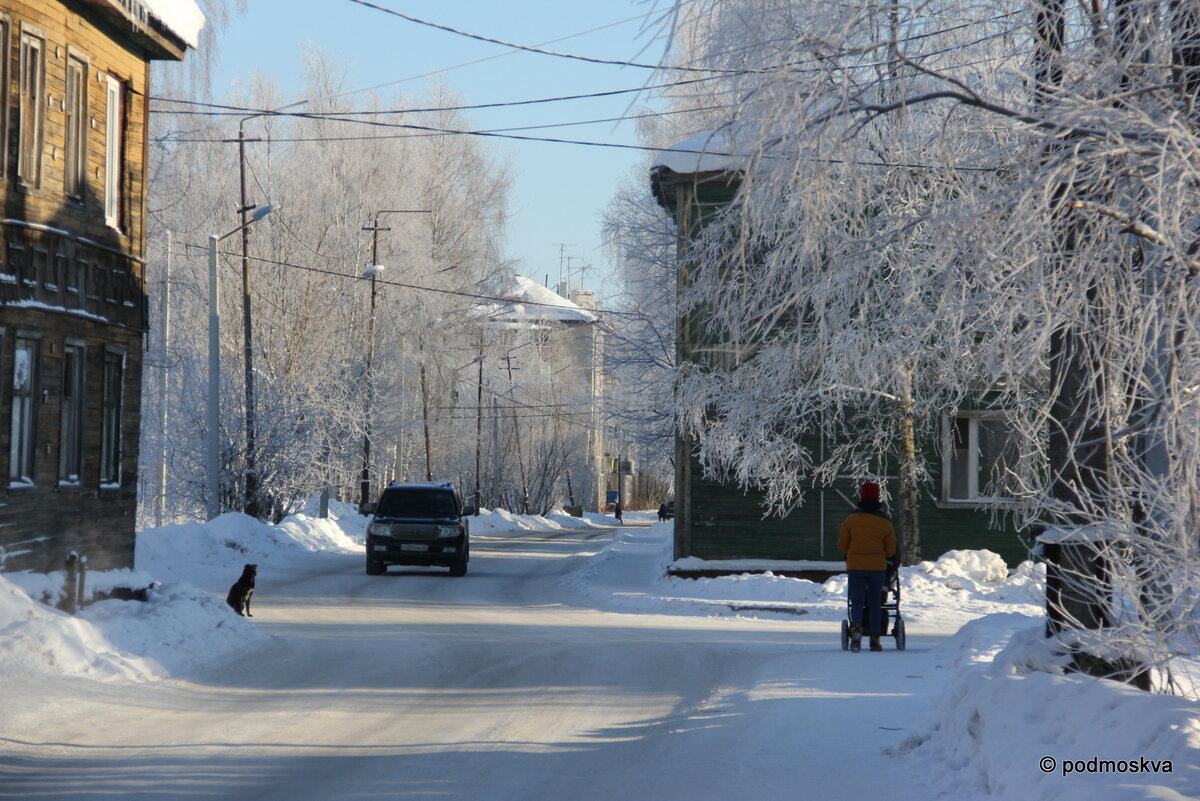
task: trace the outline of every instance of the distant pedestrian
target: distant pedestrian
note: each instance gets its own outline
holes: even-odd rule
[[[870,651],[881,651],[880,638],[882,634],[882,595],[888,558],[895,555],[897,548],[894,526],[882,511],[879,484],[868,481],[861,486],[858,511],[849,515],[842,524],[838,540],[838,548],[846,554],[850,616],[850,651],[860,651],[863,626],[864,603],[870,619]]]
[[[623,524],[622,515],[622,505],[620,500],[616,500],[614,508],[614,514],[616,519],[619,524]]]
[[[658,516],[659,522],[665,522],[667,519],[667,505],[665,501],[660,504],[660,506],[658,509]]]

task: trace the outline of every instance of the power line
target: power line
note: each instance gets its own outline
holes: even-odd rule
[[[478,130],[477,134],[497,134],[518,131],[539,130],[597,124],[614,123],[718,110],[725,107],[709,106],[694,108],[651,112],[643,114],[555,123],[550,123]],[[322,142],[331,141],[372,141],[448,135],[441,132],[428,132],[430,133],[375,136],[342,136],[332,137],[312,136],[272,137],[264,139],[244,141],[261,141],[276,143]],[[197,139],[176,139],[165,135],[154,141],[198,143],[221,143],[236,142],[240,140],[222,139],[201,140]]]
[[[369,110],[338,112],[308,112],[306,116],[318,118],[336,115],[379,115],[427,113],[474,110],[531,105],[608,97],[714,81],[716,77],[681,80],[624,89],[513,101],[389,110]],[[248,113],[260,113],[266,116],[296,116],[290,113],[258,109],[249,107],[156,96],[149,96],[150,101],[166,102],[224,110],[220,112],[208,112],[208,116],[242,116]],[[155,112],[151,113],[194,114],[206,114],[202,112],[175,110]]]
[[[464,297],[477,300],[491,301],[507,305],[516,305],[546,307],[561,310],[565,307],[557,304],[532,301],[524,299],[437,288],[382,279],[376,276],[374,280],[379,285],[393,286],[408,289]],[[249,255],[250,260],[276,266],[301,270],[353,280],[370,280],[353,273],[346,273]],[[609,309],[580,309],[585,313],[595,315],[613,315],[641,317],[640,313],[618,311]],[[240,252],[219,251],[220,255],[242,257]],[[207,251],[207,246],[187,244],[188,248]]]
[[[434,126],[396,123],[389,124],[366,121],[344,120],[387,128],[415,130],[424,133],[405,136],[347,137],[321,137],[294,141],[361,141],[373,139],[381,140],[422,136],[444,135],[449,136],[456,135],[486,137],[522,141],[553,143],[592,147],[632,150],[655,153],[677,153],[703,155],[736,159],[750,159],[752,155],[686,148],[655,146],[549,137],[541,137],[507,133],[439,128]],[[856,161],[841,159],[808,159],[812,161],[836,165],[941,171],[980,172],[1003,172],[1005,168],[923,164],[919,163]],[[236,143],[237,139],[164,139],[153,140],[177,143]],[[286,139],[257,138],[243,140],[248,143],[293,141]]]
[[[335,119],[346,116],[371,116],[475,110],[532,105],[607,97],[716,81],[732,75],[744,75],[783,70],[803,64],[808,61],[824,65],[818,68],[790,71],[805,73],[827,72],[830,68],[829,59],[815,58],[757,70],[720,70],[722,75],[678,80],[624,89],[522,100],[448,106],[419,107],[406,109],[347,111],[343,112],[287,112],[277,109],[268,109],[149,95],[149,100],[223,110],[211,113],[178,110],[162,111],[151,110],[151,113],[169,113],[181,115],[242,116],[250,113],[263,116],[287,116],[317,119],[328,118]],[[969,22],[948,28],[901,38],[898,42],[913,41],[975,25],[998,21],[1014,15],[1014,11],[983,20]],[[961,49],[1012,33],[1016,27],[972,41],[914,56],[915,59],[924,59]],[[895,66],[899,62],[896,58],[883,61],[851,65],[844,67],[858,69]],[[369,88],[334,96],[338,97],[369,90]]]
[[[472,33],[405,14],[365,0],[348,0],[351,2],[418,24],[468,38],[527,52],[590,63],[655,70],[714,73],[737,72],[741,73],[746,71],[696,67],[668,66],[620,60],[604,59],[548,50],[514,43],[492,37]]]
[[[399,79],[345,92],[332,96],[333,99],[358,94],[440,74],[462,68],[513,55],[520,51],[510,50],[489,56],[433,70]],[[647,18],[645,13],[555,38],[538,44],[537,47],[541,47],[621,25],[635,20]],[[694,0],[683,0],[682,5],[688,4]]]

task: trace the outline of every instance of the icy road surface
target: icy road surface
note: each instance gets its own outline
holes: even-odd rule
[[[470,574],[453,579],[442,569],[392,568],[387,576],[367,577],[358,554],[332,554],[313,568],[283,576],[261,570],[253,607],[255,623],[273,637],[257,650],[189,677],[139,684],[64,679],[63,694],[22,711],[24,739],[5,738],[0,766],[0,798],[46,801],[73,799],[278,799],[282,801],[374,799],[797,799],[927,799],[921,775],[883,750],[902,740],[936,689],[928,647],[949,632],[911,632],[908,651],[853,654],[840,651],[835,624],[779,614],[776,619],[605,612],[575,592],[563,577],[614,536],[610,530],[474,537]],[[5,692],[35,692],[12,676]]]

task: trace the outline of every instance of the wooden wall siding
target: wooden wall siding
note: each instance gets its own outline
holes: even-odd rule
[[[2,0],[0,18],[7,26],[7,60],[2,82],[0,177],[4,185],[4,213],[0,223],[0,471],[0,570],[59,570],[69,550],[86,555],[92,568],[130,567],[133,563],[143,333],[148,321],[143,257],[145,243],[148,59],[173,55],[117,15],[91,0]],[[23,25],[45,39],[45,86],[41,176],[37,186],[23,186],[16,181],[20,42]],[[14,339],[18,334],[38,338],[33,486],[9,482]],[[65,345],[83,346],[82,471],[77,482],[59,482],[59,453]],[[87,126],[85,185],[77,197],[68,196],[66,185],[66,102],[68,57],[86,62]],[[101,442],[105,355],[123,354],[120,481],[101,483]],[[115,229],[105,222],[107,77],[122,81],[123,100],[120,220]]]
[[[140,331],[147,328],[147,300],[142,263],[124,254],[89,244],[86,239],[72,236],[66,231],[11,221],[0,223],[0,305],[40,305],[76,316]]]
[[[815,488],[805,492],[802,506],[786,517],[763,517],[762,494],[753,492],[747,493],[735,486],[704,478],[696,458],[691,456],[682,487],[677,487],[677,514],[686,508],[689,552],[676,556],[693,556],[704,559],[764,559],[844,561],[836,543],[842,521],[854,509],[850,501],[857,500],[857,488],[854,481],[841,480],[831,487]],[[1001,518],[995,527],[989,511],[970,509],[949,509],[940,507],[929,493],[923,493],[918,511],[923,558],[931,560],[952,549],[986,549],[1000,554],[1011,567],[1029,558],[1028,543],[1017,530]],[[906,533],[896,519],[897,536],[903,538]]]
[[[0,11],[9,13],[8,126],[10,133],[6,164],[6,217],[49,224],[140,259],[144,255],[145,155],[148,70],[145,52],[121,40],[107,37],[107,27],[80,15],[69,2],[15,2],[5,0]],[[12,180],[16,167],[16,132],[19,121],[14,99],[17,89],[22,21],[46,36],[45,116],[41,182],[38,187],[22,187]],[[81,202],[68,197],[65,191],[66,115],[66,72],[69,53],[83,58],[88,65],[86,84],[88,113],[87,185]],[[120,231],[107,227],[104,217],[106,93],[109,74],[124,82],[124,157],[122,161],[122,203]]]
[[[0,376],[11,386],[15,334],[31,332],[39,337],[39,358],[36,367],[34,487],[12,486],[8,480],[11,428],[11,399],[6,392],[0,408],[0,545],[5,551],[4,570],[59,569],[68,551],[73,549],[87,555],[93,567],[132,566],[141,380],[141,333],[63,315],[46,314],[40,310],[4,308]],[[84,343],[84,416],[81,477],[77,486],[58,482],[64,346],[68,343]],[[126,354],[122,399],[121,478],[116,487],[100,484],[102,388],[105,351],[111,350]]]

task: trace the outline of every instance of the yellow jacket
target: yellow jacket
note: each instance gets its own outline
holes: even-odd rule
[[[886,559],[896,553],[897,546],[893,524],[888,519],[879,515],[863,512],[857,512],[848,516],[841,526],[837,547],[846,554],[847,570],[886,570]]]

